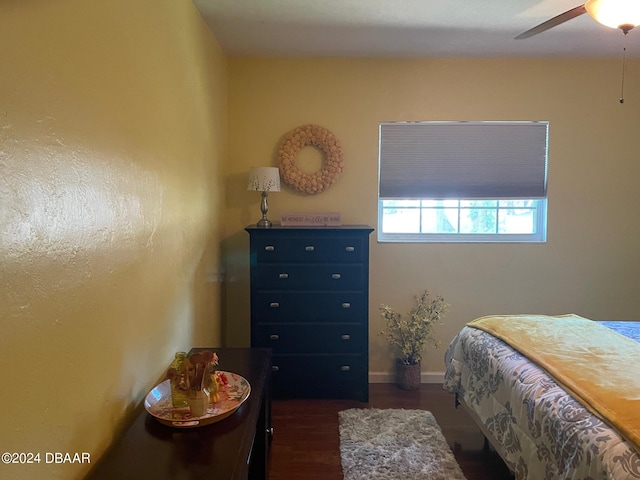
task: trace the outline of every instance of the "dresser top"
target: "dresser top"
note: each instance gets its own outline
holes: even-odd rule
[[[247,478],[247,463],[256,434],[256,427],[261,410],[263,398],[268,389],[271,367],[271,353],[270,349],[228,348],[210,347],[206,350],[214,351],[220,356],[220,369],[242,375],[251,385],[251,395],[237,412],[221,421],[203,427],[178,429],[161,424],[143,409],[131,424],[93,468],[88,477],[92,480],[105,479],[118,479],[122,480],[146,478],[159,480],[192,479],[199,478],[236,479]]]

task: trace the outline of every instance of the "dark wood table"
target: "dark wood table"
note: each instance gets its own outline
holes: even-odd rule
[[[191,350],[211,350],[219,355],[219,369],[236,373],[247,379],[251,386],[250,396],[235,413],[219,422],[200,427],[188,428],[165,427],[143,409],[121,438],[117,439],[88,475],[89,479],[130,480],[188,480],[267,479],[272,434],[270,393],[271,353],[270,349],[226,348],[211,347]]]

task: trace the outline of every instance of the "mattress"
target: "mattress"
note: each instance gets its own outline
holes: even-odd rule
[[[452,341],[445,354],[445,388],[453,393],[466,408],[518,480],[587,479],[640,479],[640,455],[614,429],[592,414],[568,394],[545,372],[502,341],[479,329],[464,327]],[[640,341],[640,322],[601,322],[622,334]]]

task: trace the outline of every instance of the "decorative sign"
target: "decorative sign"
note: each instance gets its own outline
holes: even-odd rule
[[[290,212],[282,214],[281,221],[282,226],[342,226],[341,213],[339,212]]]

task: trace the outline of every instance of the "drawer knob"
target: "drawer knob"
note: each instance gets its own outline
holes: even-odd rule
[[[273,366],[271,368],[273,372],[278,372],[279,370],[279,366],[275,365],[271,365]]]
[[[279,308],[280,305],[279,302],[272,302],[269,304],[270,308]]]
[[[349,371],[350,371],[350,366],[348,365],[344,365],[340,367],[340,370],[344,372]]]
[[[315,247],[313,246],[306,246],[305,249],[305,251],[309,252],[313,252],[315,249]]]
[[[331,278],[334,279],[339,279],[341,278],[341,274],[337,273],[335,273],[331,275]]]
[[[269,338],[272,342],[273,341],[279,340],[279,335],[275,334],[273,334],[269,336]]]
[[[275,247],[272,245],[266,245],[264,249],[269,252],[275,251]]]
[[[355,247],[351,246],[348,246],[344,249],[348,252],[353,252],[355,251]]]
[[[280,273],[279,276],[280,279],[286,279],[290,276],[286,273]]]
[[[351,307],[351,304],[347,302],[345,302],[341,304],[342,308],[347,309]]]
[[[350,340],[351,338],[349,334],[343,334],[342,336],[341,334],[341,339],[345,341]]]

